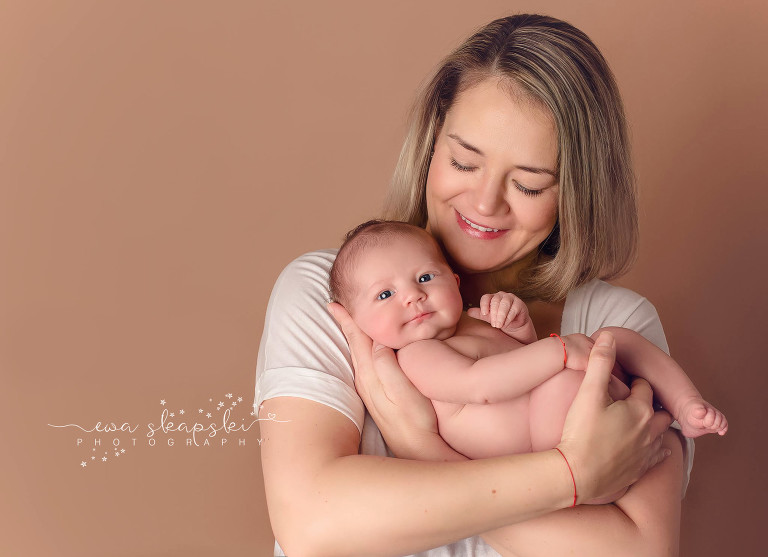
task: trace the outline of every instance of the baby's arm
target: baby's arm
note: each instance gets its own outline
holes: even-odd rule
[[[456,403],[487,404],[510,400],[525,394],[564,369],[564,346],[558,338],[547,338],[514,350],[481,358],[476,360],[457,351],[444,341],[431,339],[414,342],[398,351],[397,358],[403,370],[411,381],[424,395],[433,400]],[[568,355],[568,368],[585,370],[592,342],[587,336],[575,334],[563,337]]]
[[[681,425],[683,434],[687,437],[694,438],[709,433],[726,434],[728,427],[727,421],[723,413],[704,400],[684,371],[673,359],[656,346],[634,331],[616,327],[609,327],[595,332],[593,339],[603,330],[608,330],[615,336],[617,348],[617,360],[628,373],[646,379],[651,385],[659,401],[675,418]]]
[[[488,322],[492,326],[500,329],[507,335],[524,344],[529,344],[537,341],[537,336],[527,307],[521,299],[508,292],[499,291],[495,294],[483,294],[478,308],[470,308],[466,313],[471,317]]]

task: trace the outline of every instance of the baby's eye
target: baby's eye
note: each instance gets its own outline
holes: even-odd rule
[[[388,298],[392,296],[393,292],[390,290],[387,290],[383,291],[378,295],[376,299],[379,300],[383,300]]]
[[[428,273],[421,275],[418,280],[419,283],[429,282],[433,279],[435,275],[431,273]]]

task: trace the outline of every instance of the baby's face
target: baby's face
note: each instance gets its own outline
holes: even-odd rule
[[[392,238],[383,245],[366,249],[355,262],[350,282],[351,295],[348,308],[357,325],[376,342],[397,350],[417,340],[430,339],[446,339],[453,335],[463,309],[463,305],[458,285],[458,278],[449,267],[437,248],[427,239],[408,236]]]

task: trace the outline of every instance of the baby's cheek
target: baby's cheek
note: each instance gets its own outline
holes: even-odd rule
[[[402,347],[398,332],[395,328],[383,320],[378,320],[369,330],[367,333],[369,337],[373,340],[374,345],[379,344],[395,349],[398,349]]]

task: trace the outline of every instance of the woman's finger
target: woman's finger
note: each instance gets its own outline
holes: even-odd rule
[[[372,349],[372,340],[364,333],[360,330],[344,307],[336,302],[331,302],[327,307],[330,313],[339,324],[349,344],[354,366],[356,370],[359,368],[360,358],[370,354]]]
[[[598,337],[591,351],[584,379],[577,395],[577,399],[585,397],[592,401],[598,400],[605,406],[611,403],[608,393],[608,386],[615,361],[616,346],[614,336],[606,331]]]
[[[650,434],[652,437],[661,436],[668,430],[673,420],[672,416],[668,412],[661,410],[663,411],[656,411],[650,421],[649,428],[650,426]]]
[[[354,370],[354,379],[356,390],[366,404],[371,402],[371,392],[380,392],[380,388],[375,387],[369,388],[371,382],[377,381],[376,375],[373,371],[372,356],[373,342],[354,322],[345,308],[336,302],[327,305],[328,310],[340,326],[347,340]]]
[[[653,392],[649,383],[645,380],[641,378],[634,378],[631,384],[629,399],[641,401],[644,405],[653,406]]]

